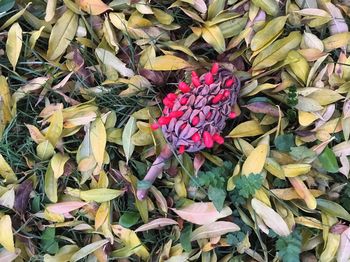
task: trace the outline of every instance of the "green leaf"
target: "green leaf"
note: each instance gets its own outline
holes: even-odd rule
[[[58,243],[55,238],[56,233],[54,228],[53,228],[50,227],[45,229],[41,237],[41,247],[43,252],[46,252],[50,254],[54,254],[58,252],[59,248]]]
[[[127,211],[123,213],[119,220],[119,224],[123,226],[124,227],[129,228],[137,223],[140,217],[139,213],[130,211]]]
[[[277,136],[274,142],[276,147],[279,151],[289,152],[291,148],[295,146],[294,139],[294,138],[293,134],[287,134],[283,135]]]
[[[236,188],[234,189],[237,189],[239,194],[240,195],[245,198],[247,198],[255,194],[256,190],[257,190],[261,188],[263,183],[263,177],[259,174],[250,174],[247,176],[240,176],[236,181]]]
[[[1,0],[0,3],[0,19],[2,15],[2,13],[3,13],[7,14],[5,13],[10,10],[14,5],[15,4],[15,0]]]
[[[182,247],[185,251],[186,252],[190,252],[192,249],[191,243],[190,239],[192,231],[192,224],[187,224],[181,232],[180,238],[180,242]]]
[[[215,187],[211,186],[209,186],[208,192],[208,196],[209,198],[213,203],[215,207],[219,212],[223,209],[224,203],[226,196],[226,191],[222,188]]]
[[[333,173],[337,173],[339,169],[338,163],[335,155],[333,151],[327,146],[323,152],[319,155],[319,159],[324,169],[328,172]]]
[[[340,205],[334,202],[324,199],[317,199],[317,209],[318,209],[330,215],[341,218],[345,220],[350,221],[350,214]]]

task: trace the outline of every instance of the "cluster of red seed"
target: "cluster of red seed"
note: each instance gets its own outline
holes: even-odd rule
[[[210,71],[203,76],[199,77],[195,71],[192,72],[192,81],[191,86],[184,82],[180,82],[178,86],[179,90],[175,93],[169,93],[163,100],[164,107],[163,114],[158,120],[150,126],[154,130],[158,129],[161,126],[168,126],[173,119],[180,119],[185,113],[185,111],[177,110],[173,110],[175,103],[178,102],[182,107],[187,106],[191,107],[188,103],[189,98],[183,95],[187,93],[194,93],[197,97],[201,95],[201,90],[193,90],[204,88],[204,86],[210,86],[220,79],[217,76],[220,71],[219,64],[215,62]],[[191,136],[191,140],[195,143],[201,142],[207,148],[212,148],[215,142],[219,144],[224,144],[224,138],[218,133],[211,134],[208,130],[201,130],[201,128],[197,125],[204,126],[197,114],[196,116],[192,117],[191,122],[189,117],[186,119],[181,119],[184,123],[180,126],[180,130],[184,130],[189,123],[193,127],[198,128],[198,131]],[[211,97],[205,104],[211,106],[217,105],[220,103],[232,104],[230,102],[237,99],[231,99],[234,94],[232,89],[235,84],[235,78],[231,77],[226,77],[223,83],[220,82],[220,90],[216,95]],[[178,152],[181,154],[186,151],[186,145],[178,145]],[[232,119],[236,117],[235,112],[231,111],[225,116]],[[211,110],[206,115],[205,120],[211,119],[212,115]]]

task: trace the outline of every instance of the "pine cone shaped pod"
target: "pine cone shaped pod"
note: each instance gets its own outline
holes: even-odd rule
[[[170,93],[163,101],[164,105],[163,116],[158,119],[158,123],[161,127],[165,137],[171,146],[180,153],[186,152],[194,152],[213,147],[214,143],[222,144],[224,140],[220,134],[224,128],[228,118],[234,118],[235,114],[231,112],[231,108],[236,102],[240,87],[240,82],[231,72],[223,68],[219,68],[218,64],[214,64],[210,72],[204,74],[199,77],[195,72],[192,72],[192,83],[189,85],[183,82],[179,82],[179,90],[175,93]]]

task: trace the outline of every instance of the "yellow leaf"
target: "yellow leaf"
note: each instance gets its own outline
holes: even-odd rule
[[[84,191],[78,189],[74,189],[67,186],[66,193],[75,197],[78,197],[86,201],[94,201],[100,203],[108,201],[120,196],[125,192],[121,190],[110,189],[104,188],[93,189]]]
[[[254,197],[251,201],[251,203],[252,207],[259,217],[261,217],[264,223],[270,228],[277,234],[281,236],[288,236],[291,232],[286,223],[280,215],[270,207],[265,204]]]
[[[0,244],[8,251],[14,253],[15,251],[13,236],[12,228],[12,224],[11,219],[9,215],[4,215],[4,216],[0,218]]]
[[[253,62],[253,70],[260,70],[272,66],[278,62],[285,59],[289,51],[298,47],[301,40],[301,34],[297,31],[293,31],[286,37],[276,41],[261,52],[258,55]]]
[[[309,95],[307,97],[312,99],[316,101],[322,106],[331,104],[335,102],[344,98],[344,97],[337,92],[333,90],[325,88],[321,88],[314,92],[313,92]]]
[[[6,125],[10,122],[12,118],[11,107],[12,105],[11,100],[11,96],[8,84],[5,77],[4,76],[0,76],[0,137],[1,139],[3,129],[4,129]]]
[[[92,15],[98,15],[107,11],[108,10],[113,10],[110,7],[100,0],[76,0],[76,2],[81,8],[83,10],[88,13]]]
[[[134,73],[131,69],[127,68],[125,63],[124,63],[111,52],[108,51],[102,48],[97,48],[96,47],[95,52],[97,56],[101,61],[104,64],[111,67],[117,71],[123,76],[128,77],[130,77],[134,75]]]
[[[106,220],[107,216],[109,213],[109,202],[103,202],[99,207],[96,213],[95,220],[95,230],[96,230],[101,227],[101,226],[104,222]]]
[[[268,14],[272,16],[277,16],[278,13],[280,9],[279,10],[278,2],[274,0],[253,0],[254,5],[258,6],[259,7]]]
[[[51,166],[51,162],[50,162],[47,168],[45,175],[44,187],[45,193],[47,197],[51,202],[56,203],[58,199],[57,196],[57,186],[58,188],[57,180],[54,176],[54,172]]]
[[[64,245],[66,246],[62,246],[58,252],[53,256],[46,254],[44,256],[44,262],[57,262],[70,261],[70,259],[74,253],[76,253],[80,248],[76,245]]]
[[[22,46],[22,30],[19,24],[15,22],[11,27],[8,33],[7,41],[6,42],[6,50],[7,56],[14,70],[15,70],[16,65],[19,58]]]
[[[101,167],[103,163],[105,149],[106,143],[106,131],[103,123],[101,119],[102,118],[97,118],[92,124],[90,130],[90,141],[93,155],[98,165]]]
[[[157,8],[152,8],[153,13],[157,20],[161,23],[167,25],[169,25],[173,22],[174,18],[173,16],[168,14],[162,10]]]
[[[313,113],[310,112],[298,111],[298,117],[299,123],[300,125],[305,127],[310,125],[311,124],[317,119],[318,119],[318,116]]]
[[[114,234],[119,238],[120,238],[124,245],[124,246],[130,248],[128,249],[133,249],[134,253],[140,257],[144,260],[148,259],[150,255],[146,248],[143,245],[140,240],[137,236],[135,232],[126,228],[125,228],[120,225],[112,225],[112,229]]]
[[[177,70],[189,67],[191,66],[190,64],[181,58],[171,55],[166,55],[162,56],[159,56],[149,60],[145,65],[144,68],[146,69],[158,71],[164,71]]]
[[[49,44],[48,48],[47,55],[50,60],[54,60],[61,56],[65,51],[68,46],[73,39],[76,33],[78,26],[78,16],[74,13],[68,9],[57,21],[55,25],[52,30],[49,40]]]
[[[14,172],[10,166],[6,161],[0,153],[0,175],[4,178],[6,183],[12,183],[18,180]]]
[[[262,145],[257,146],[249,155],[244,163],[242,167],[242,175],[248,175],[252,173],[257,174],[261,173],[262,170],[264,166],[267,155],[268,149],[268,145],[264,144],[260,144]]]
[[[202,36],[204,40],[208,43],[220,54],[224,52],[226,48],[225,41],[225,40],[219,27],[215,25],[208,27],[206,26],[202,28]]]
[[[105,39],[110,46],[114,48],[115,53],[117,53],[119,50],[119,46],[117,38],[115,31],[115,30],[112,26],[108,18],[106,18],[103,24],[103,31]]]
[[[287,165],[283,165],[282,168],[286,177],[295,177],[301,175],[303,175],[307,173],[311,170],[311,165],[307,164],[289,164]]]
[[[36,149],[38,157],[42,160],[48,160],[54,153],[54,148],[51,143],[47,140],[43,140],[45,141],[39,143]]]
[[[51,166],[53,170],[54,174],[54,177],[57,179],[61,176],[63,175],[65,163],[69,160],[69,157],[70,156],[59,153],[57,153],[52,157],[51,162]]]
[[[87,245],[80,249],[75,253],[73,254],[69,260],[70,262],[74,262],[78,261],[83,258],[87,256],[96,250],[108,243],[110,241],[107,239],[104,239],[97,241]]]
[[[265,48],[280,36],[283,31],[283,29],[287,19],[287,16],[281,16],[272,20],[266,24],[262,30],[258,31],[251,41],[251,50],[254,51],[259,51]]]
[[[152,134],[144,132],[140,130],[134,134],[131,139],[133,144],[136,146],[145,146],[153,144],[153,139]]]
[[[29,2],[26,6],[26,7],[21,10],[17,13],[9,18],[0,28],[0,31],[3,31],[4,29],[12,24],[20,18],[21,18],[24,13],[25,15],[26,10],[29,6],[30,4],[31,6],[31,2]]]
[[[272,158],[266,158],[265,164],[264,167],[268,172],[277,177],[284,180],[285,179],[285,175],[283,170],[282,168],[276,160]]]
[[[252,120],[241,123],[237,126],[229,133],[228,137],[236,138],[243,137],[247,137],[256,136],[265,133],[265,132],[260,125],[256,120]]]
[[[325,49],[326,52],[329,52],[335,49],[345,46],[349,43],[350,39],[350,32],[344,32],[346,33],[341,33],[333,35],[323,40],[323,42]]]
[[[287,59],[290,59],[291,61],[295,60],[297,62],[293,62],[289,63],[289,66],[294,74],[304,83],[306,83],[309,73],[310,68],[307,61],[306,60],[303,56],[296,51],[295,50],[291,50],[288,54]]]
[[[89,156],[80,160],[78,164],[78,170],[81,172],[87,172],[93,170],[96,166],[97,163],[95,159],[92,155]]]
[[[59,110],[55,112],[54,112],[51,118],[50,119],[50,124],[47,131],[46,136],[45,134],[46,137],[54,147],[55,147],[61,135],[63,127],[63,117],[62,112],[63,111]]]

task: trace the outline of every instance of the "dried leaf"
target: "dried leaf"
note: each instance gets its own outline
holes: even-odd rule
[[[215,222],[201,226],[192,232],[191,237],[191,241],[199,240],[202,239],[218,237],[231,232],[235,232],[240,230],[239,226],[231,222],[223,221],[217,221],[219,222]]]
[[[254,197],[251,201],[251,203],[252,207],[259,217],[261,217],[265,224],[270,228],[276,233],[281,236],[288,236],[291,232],[283,218],[276,212],[273,209],[262,202],[255,198]]]
[[[139,232],[146,231],[154,229],[160,229],[163,227],[170,225],[174,225],[178,224],[175,220],[167,218],[160,218],[149,222],[137,228],[134,232]]]
[[[136,119],[132,116],[131,115],[123,131],[122,135],[122,139],[123,147],[125,153],[127,164],[134,150],[135,146],[132,142],[132,137],[135,133],[137,129],[136,123]]]
[[[66,50],[66,49],[75,36],[78,26],[78,16],[73,12],[68,9],[58,20],[52,30],[49,40],[49,45],[47,55],[50,60],[54,60],[61,56]]]
[[[6,42],[6,50],[7,56],[14,70],[18,61],[22,47],[22,30],[19,24],[15,22],[11,27],[8,33],[7,41]]]
[[[229,207],[225,207],[220,211],[222,212],[218,212],[212,202],[205,202],[207,203],[201,202],[203,203],[193,203],[181,209],[172,209],[175,213],[183,219],[190,222],[195,224],[202,225],[209,224],[221,218],[223,218],[229,216],[232,212],[232,211]]]

